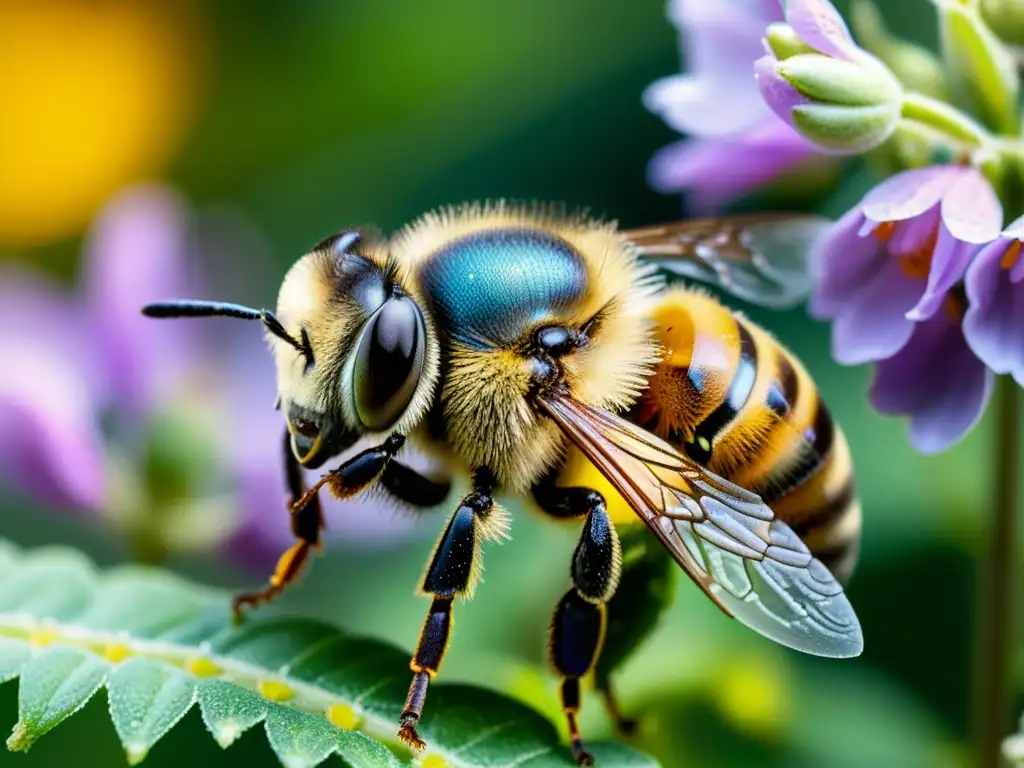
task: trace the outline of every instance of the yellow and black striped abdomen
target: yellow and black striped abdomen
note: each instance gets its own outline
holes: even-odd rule
[[[707,294],[682,288],[668,292],[654,309],[655,331],[665,353],[642,398],[628,415],[632,421],[667,440],[712,471],[763,497],[778,517],[788,523],[837,577],[845,582],[855,565],[860,533],[860,506],[855,494],[851,457],[843,432],[836,426],[803,365],[764,330],[734,313]]]

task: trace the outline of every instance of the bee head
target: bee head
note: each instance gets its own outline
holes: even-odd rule
[[[384,247],[365,233],[348,231],[324,240],[292,267],[281,286],[278,303],[278,316],[289,333],[300,335],[298,347],[271,334],[277,368],[278,386],[296,458],[307,467],[317,467],[367,434],[409,430],[424,413],[436,368],[436,355],[427,323],[416,299],[402,286],[395,264],[387,259]]]

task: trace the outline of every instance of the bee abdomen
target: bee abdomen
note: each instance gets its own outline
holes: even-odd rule
[[[634,414],[639,424],[668,440],[715,473],[762,496],[779,518],[794,528],[816,556],[842,581],[849,577],[855,563],[860,530],[860,506],[857,500],[848,445],[802,364],[764,330],[733,313],[705,294],[685,290],[669,292],[654,312],[658,336],[664,350],[664,356]]]

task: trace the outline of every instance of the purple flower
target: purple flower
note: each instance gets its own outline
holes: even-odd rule
[[[964,321],[964,331],[967,342],[976,355],[998,374],[1011,374],[1017,383],[1024,387],[1024,258],[1021,251],[1024,243],[1024,216],[1013,222],[998,238],[981,250],[967,270],[965,286],[969,304]]]
[[[939,453],[953,445],[975,425],[985,409],[994,383],[994,373],[972,353],[964,337],[959,301],[951,299],[946,308],[929,319],[915,325],[910,339],[895,355],[877,363],[870,393],[870,402],[882,414],[909,415],[909,440],[919,451],[929,454]]]
[[[880,360],[872,400],[882,413],[907,413],[911,418],[911,441],[920,450],[931,453],[948,447],[971,427],[981,413],[991,386],[991,376],[984,364],[971,354],[960,325],[963,301],[951,291],[958,287],[977,252],[999,234],[1002,218],[1001,205],[987,180],[972,167],[949,165],[905,171],[882,182],[826,232],[815,245],[810,256],[817,283],[810,310],[815,317],[832,319],[833,354],[840,363],[851,365]]]
[[[908,342],[916,321],[928,319],[940,309],[949,290],[960,281],[978,248],[998,235],[1002,217],[1001,206],[989,183],[977,170],[966,166],[946,165],[906,171],[885,180],[865,196],[860,203],[833,225],[815,246],[810,257],[818,282],[811,309],[813,316],[833,319],[833,352],[839,363],[856,364],[889,358]]]
[[[842,18],[828,0],[786,0],[786,24],[771,24],[766,31],[765,46],[770,53],[756,61],[755,70],[758,86],[766,103],[779,117],[823,151],[838,154],[858,154],[881,144],[893,133],[899,123],[903,100],[903,89],[895,75],[879,60],[855,44]]]
[[[763,52],[761,41],[766,25],[783,17],[777,0],[673,0],[668,13],[681,35],[688,62],[688,72],[654,82],[644,94],[644,104],[676,130],[690,137],[661,150],[652,160],[649,173],[652,186],[663,192],[689,191],[694,208],[706,211],[721,207],[735,197],[758,188],[798,165],[814,153],[814,148],[766,107],[753,77],[753,63]]]
[[[144,302],[175,296],[202,296],[195,256],[216,250],[242,252],[251,260],[261,243],[238,244],[239,229],[222,216],[209,230],[222,242],[213,250],[200,222],[177,196],[163,188],[132,189],[110,202],[86,239],[80,290],[66,292],[29,273],[8,269],[0,278],[0,345],[4,350],[4,372],[0,379],[0,479],[51,506],[96,517],[119,529],[131,542],[169,552],[225,548],[245,565],[265,570],[291,542],[281,462],[283,419],[273,408],[275,389],[273,365],[259,328],[229,321],[152,322],[138,312]],[[397,518],[375,501],[324,504],[331,534],[379,543],[405,538],[416,529],[411,515]],[[236,298],[244,286],[235,281],[221,298]],[[423,457],[413,457],[413,466],[429,466]]]

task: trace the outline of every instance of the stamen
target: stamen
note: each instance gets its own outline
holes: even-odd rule
[[[955,322],[960,323],[963,319],[967,308],[966,301],[957,296],[951,294],[946,296],[943,303],[943,309],[948,316],[952,318]]]
[[[925,242],[919,248],[907,253],[897,255],[902,272],[910,277],[923,280],[927,279],[930,271],[933,256],[940,229],[936,226]]]
[[[1024,246],[1020,240],[1015,240],[1009,245],[1000,262],[1001,268],[1008,271],[1012,269],[1020,260],[1022,251],[1022,246]]]
[[[884,243],[888,242],[894,234],[898,226],[898,222],[892,221],[888,221],[880,224],[874,229],[871,232],[872,236]]]

